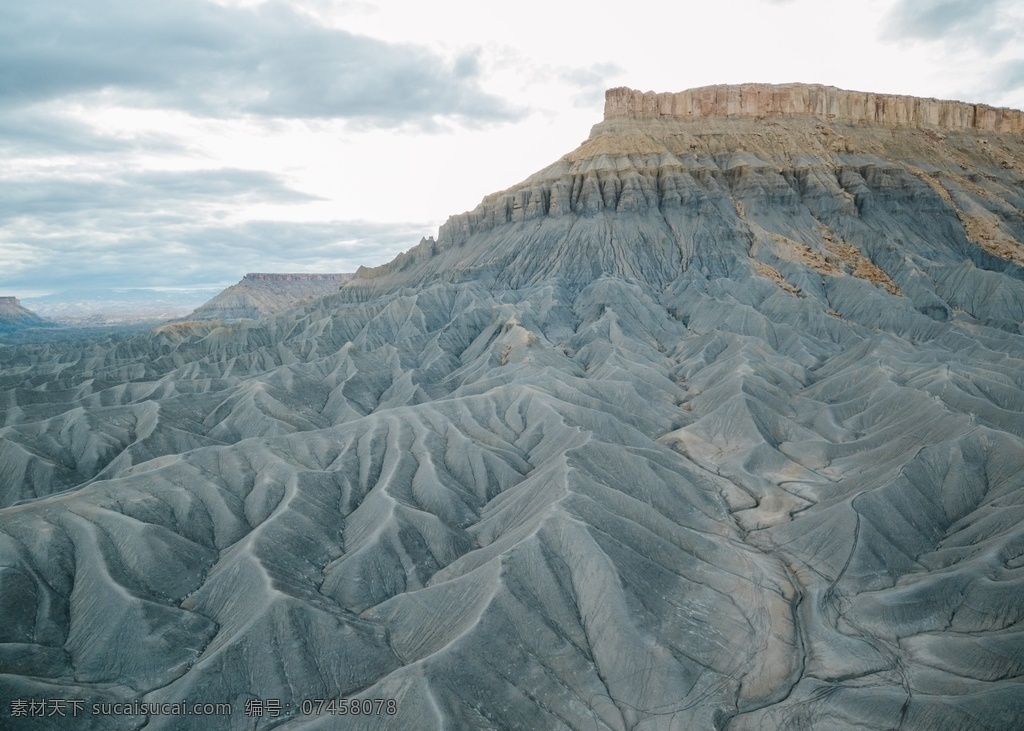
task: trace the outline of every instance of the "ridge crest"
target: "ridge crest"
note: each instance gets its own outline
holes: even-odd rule
[[[818,84],[790,83],[784,84],[747,83],[734,85],[711,85],[673,93],[642,92],[624,86],[606,90],[604,120],[665,118],[684,119],[720,117],[810,116],[831,120],[855,123],[873,123],[891,126],[930,127],[1024,134],[1024,111],[948,100],[845,90]]]

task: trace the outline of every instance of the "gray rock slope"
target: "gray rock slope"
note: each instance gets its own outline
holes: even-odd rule
[[[351,274],[329,274],[307,273],[286,274],[268,273],[248,273],[238,283],[227,288],[193,311],[185,320],[223,320],[254,319],[286,310],[305,300],[314,299],[336,292],[341,285],[351,278]]]
[[[22,306],[18,298],[11,296],[1,296],[0,301],[0,336],[29,328],[41,328],[54,327],[55,323]]]
[[[977,129],[897,128],[796,114],[760,119],[713,115],[696,119],[612,119],[599,124],[580,149],[513,189],[494,195],[388,266],[361,272],[338,293],[256,322],[72,346],[47,344],[0,349],[0,727],[65,728],[50,719],[9,717],[12,700],[37,698],[112,701],[231,703],[231,716],[83,715],[74,728],[117,729],[776,729],[1015,729],[1024,716],[1024,276],[1021,266],[1024,140]],[[334,698],[395,699],[395,715],[303,714],[303,701]],[[247,700],[281,700],[281,716],[245,716]]]

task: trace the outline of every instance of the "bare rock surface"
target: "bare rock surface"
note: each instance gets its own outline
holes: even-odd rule
[[[296,273],[292,274],[266,273],[249,273],[238,283],[224,290],[182,319],[194,321],[213,320],[231,321],[241,319],[254,319],[289,309],[304,300],[315,299],[336,292],[340,286],[350,278],[351,274]]]
[[[0,296],[0,335],[6,334],[29,328],[37,328],[52,327],[56,324],[51,321],[24,307],[18,298],[13,296]]]
[[[851,91],[815,84],[740,84],[707,86],[676,93],[642,92],[624,87],[609,90],[606,95],[605,119],[669,118],[694,119],[701,117],[750,117],[761,118],[778,115],[794,116],[807,115],[845,123],[869,122],[892,126],[903,126],[982,130],[991,132],[1024,133],[1024,112],[985,105],[898,95]]]
[[[338,292],[261,319],[85,344],[38,344],[0,350],[0,726],[13,699],[231,703],[232,716],[87,716],[75,727],[104,729],[776,729],[1016,729],[1024,715],[1024,300],[1024,140],[1016,133],[822,120],[814,116],[655,118],[639,113],[606,119],[578,149],[516,187],[493,195],[387,266],[362,270]],[[304,715],[302,701],[334,698],[395,699],[395,715]],[[283,715],[245,716],[251,699],[280,699]],[[16,728],[62,728],[45,719],[27,719]]]

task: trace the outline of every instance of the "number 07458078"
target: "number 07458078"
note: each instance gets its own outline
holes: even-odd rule
[[[397,715],[397,701],[393,699],[311,699],[303,700],[298,706],[303,715],[387,715]]]

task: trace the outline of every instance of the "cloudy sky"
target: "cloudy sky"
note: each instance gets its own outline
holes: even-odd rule
[[[0,3],[0,292],[28,296],[66,289],[126,287],[208,287],[235,283],[246,271],[348,271],[386,261],[435,231],[448,215],[473,208],[485,194],[508,187],[577,146],[601,117],[604,89],[615,85],[667,92],[716,83],[803,81],[860,90],[928,96],[1024,108],[1024,0],[662,0],[483,3],[473,1],[247,0],[36,0]]]

